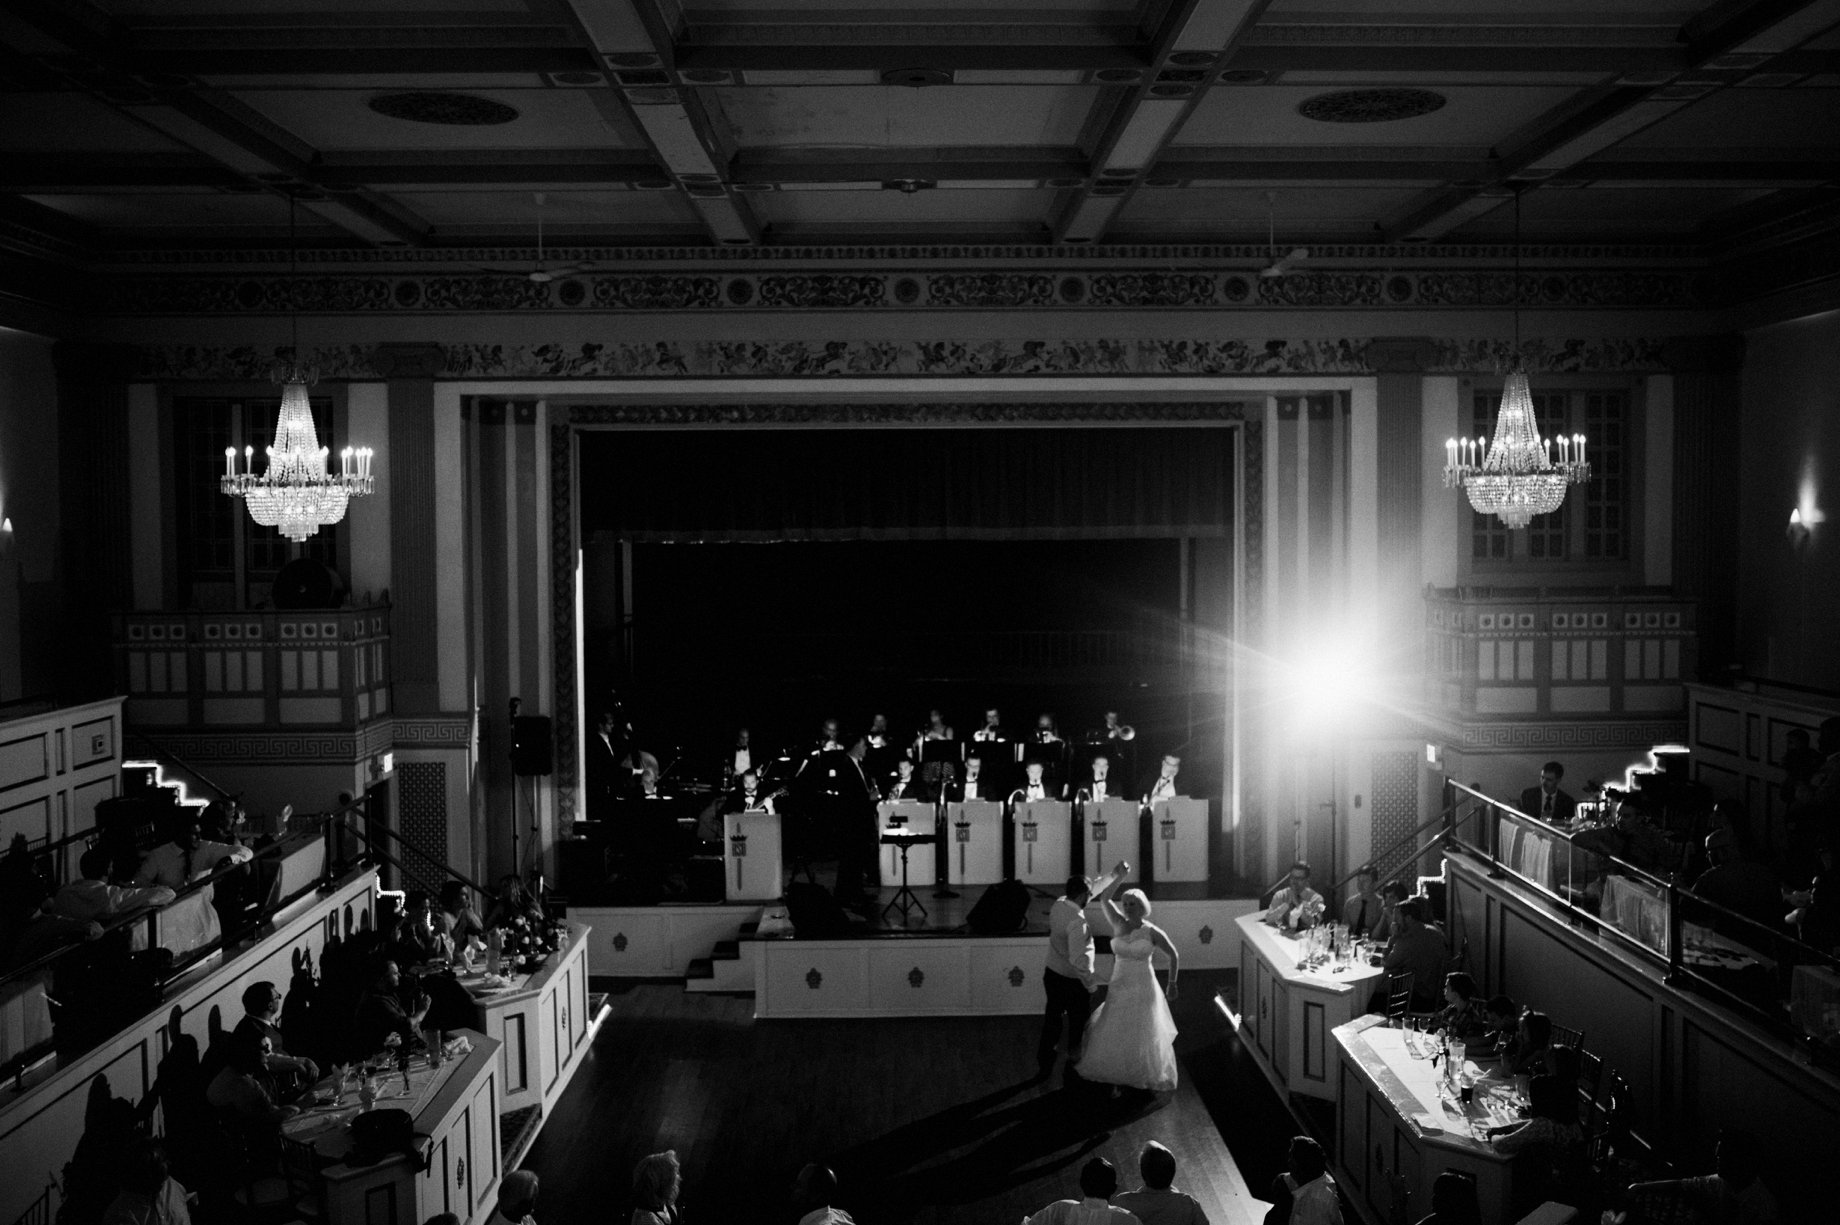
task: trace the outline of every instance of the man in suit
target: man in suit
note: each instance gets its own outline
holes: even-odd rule
[[[602,712],[597,719],[595,732],[588,737],[586,772],[588,791],[586,811],[590,819],[605,820],[611,816],[610,802],[626,789],[631,773],[620,764],[625,752],[625,746],[613,712]]]
[[[1078,785],[1078,795],[1088,803],[1097,803],[1112,799],[1128,798],[1118,782],[1110,777],[1110,759],[1109,754],[1101,753],[1094,756],[1086,776]]]
[[[1166,754],[1162,759],[1158,774],[1145,782],[1141,790],[1147,804],[1175,798],[1185,793],[1178,777],[1182,760],[1179,754]]]
[[[890,783],[897,771],[897,762],[902,755],[902,750],[894,744],[890,734],[886,714],[873,714],[865,740],[866,749],[865,768],[871,779],[878,787],[885,787]]]
[[[1001,801],[1004,797],[1000,781],[985,769],[981,753],[974,749],[966,757],[964,778],[952,780],[946,787],[946,797],[949,802],[962,802],[966,800],[994,800]]]
[[[1559,761],[1549,761],[1542,766],[1540,785],[1522,790],[1519,807],[1523,813],[1553,824],[1563,824],[1573,820],[1577,801],[1568,793],[1559,788],[1565,769]]]
[[[1046,770],[1045,763],[1039,760],[1028,761],[1025,767],[1025,779],[1012,794],[1012,799],[1021,802],[1036,800],[1052,800],[1061,798],[1060,789],[1051,781],[1045,777]]]
[[[741,775],[737,786],[729,792],[722,810],[723,815],[735,812],[762,810],[773,812],[775,800],[760,791],[758,773],[750,768]]]
[[[972,739],[979,742],[1005,740],[1008,734],[1001,725],[999,709],[990,707],[985,713],[985,724],[973,733]]]
[[[929,801],[931,797],[924,783],[916,773],[912,759],[904,756],[897,760],[895,777],[887,783],[882,799],[889,802],[908,801]]]

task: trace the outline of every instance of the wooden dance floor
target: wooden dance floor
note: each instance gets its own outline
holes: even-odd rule
[[[1093,1153],[1114,1161],[1125,1187],[1137,1186],[1136,1157],[1144,1141],[1157,1138],[1176,1152],[1179,1187],[1198,1197],[1214,1225],[1258,1225],[1266,1206],[1252,1198],[1228,1145],[1235,1130],[1249,1130],[1257,1190],[1270,1185],[1269,1153],[1281,1152],[1292,1123],[1261,1074],[1245,1060],[1214,1003],[1215,990],[1232,982],[1231,971],[1184,973],[1177,1003],[1181,1087],[1151,1104],[1108,1102],[1103,1091],[1031,1082],[1039,1020],[1033,1017],[754,1021],[746,997],[686,993],[679,984],[621,983],[591,1053],[523,1163],[542,1177],[539,1220],[623,1221],[631,1208],[630,1171],[644,1153],[675,1147],[683,1164],[686,1220],[727,1225],[794,1225],[789,1192],[796,1170],[809,1159],[830,1163],[843,1181],[837,1203],[863,1225],[1012,1225],[1053,1199],[1076,1194],[1078,1168]]]

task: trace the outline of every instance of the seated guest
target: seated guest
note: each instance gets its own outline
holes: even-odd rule
[[[1102,1157],[1092,1157],[1082,1168],[1079,1180],[1081,1199],[1058,1199],[1026,1219],[1024,1225],[1138,1225],[1140,1219],[1126,1209],[1109,1203],[1118,1188],[1115,1167]]]
[[[1627,1189],[1632,1203],[1647,1201],[1682,1202],[1692,1207],[1698,1220],[1725,1225],[1773,1225],[1781,1218],[1777,1200],[1760,1178],[1765,1151],[1753,1133],[1728,1129],[1720,1134],[1715,1154],[1715,1172],[1709,1175],[1634,1184]]]
[[[1162,759],[1157,776],[1146,780],[1141,790],[1146,805],[1179,797],[1185,794],[1183,786],[1178,780],[1182,758],[1176,754],[1166,754]]]
[[[1397,913],[1398,928],[1384,957],[1383,965],[1388,975],[1413,973],[1413,1009],[1427,1012],[1435,1005],[1445,976],[1449,953],[1442,930],[1428,920],[1423,899],[1411,898],[1400,904]]]
[[[1521,1016],[1516,1036],[1502,1052],[1503,1072],[1508,1075],[1537,1075],[1545,1073],[1551,1038],[1551,1020],[1547,1014],[1529,1009]]]
[[[1474,1178],[1459,1171],[1447,1170],[1438,1175],[1433,1184],[1431,1194],[1431,1213],[1420,1219],[1417,1225],[1482,1225],[1481,1212]]]
[[[1011,795],[1011,801],[1024,802],[1040,800],[1052,800],[1061,798],[1057,789],[1045,776],[1045,763],[1038,760],[1028,762],[1025,767],[1025,780]]]
[[[233,1039],[248,1042],[268,1041],[268,1054],[264,1061],[264,1067],[279,1101],[291,1100],[318,1081],[320,1073],[313,1059],[289,1055],[279,1023],[284,993],[272,982],[261,981],[246,988],[241,997],[245,1013],[232,1032]]]
[[[1528,1093],[1528,1118],[1521,1122],[1488,1128],[1486,1134],[1490,1147],[1501,1154],[1528,1154],[1528,1159],[1546,1168],[1552,1184],[1568,1184],[1583,1166],[1586,1149],[1586,1134],[1577,1119],[1578,1098],[1574,1087],[1563,1084],[1555,1077],[1537,1074],[1530,1082]]]
[[[150,1137],[138,1134],[129,1144],[121,1158],[121,1189],[104,1211],[99,1225],[190,1225],[189,1197],[185,1187],[172,1178],[162,1145]]]
[[[176,897],[173,889],[161,884],[142,887],[114,885],[110,883],[111,854],[99,846],[84,852],[79,861],[80,878],[65,885],[52,897],[50,904],[51,913],[67,919],[101,920],[134,911],[168,904]]]
[[[964,778],[949,782],[946,792],[949,801],[956,802],[971,800],[1003,800],[1003,795],[999,783],[985,772],[982,754],[975,749],[968,754],[964,764]]]
[[[633,1177],[634,1210],[629,1225],[677,1225],[680,1219],[677,1202],[681,1187],[681,1173],[679,1161],[673,1149],[641,1157],[635,1167]]]
[[[1444,1006],[1435,1014],[1433,1028],[1443,1030],[1451,1039],[1461,1039],[1466,1043],[1472,1039],[1485,1036],[1488,1032],[1488,1022],[1473,977],[1466,972],[1456,971],[1446,975],[1444,981]]]
[[[1292,1138],[1288,1154],[1288,1169],[1274,1180],[1271,1198],[1285,1214],[1280,1218],[1292,1225],[1342,1225],[1343,1220],[1335,1181],[1328,1172],[1325,1155],[1316,1141],[1305,1135]]]
[[[399,1049],[408,1051],[419,1041],[420,1030],[429,1008],[428,998],[417,993],[411,996],[406,1005],[402,997],[404,983],[396,961],[386,959],[380,965],[371,984],[359,997],[355,1011],[352,1035],[354,1052],[365,1056],[386,1048],[392,1035],[399,1040]]]
[[[896,761],[896,775],[888,784],[883,799],[890,802],[907,801],[927,801],[931,798],[925,785],[916,775],[914,763],[909,757],[902,757]]]
[[[1373,922],[1368,938],[1381,945],[1388,945],[1398,928],[1397,917],[1398,907],[1409,895],[1407,886],[1401,881],[1387,881],[1380,889],[1381,915]]]
[[[1385,905],[1377,888],[1377,872],[1373,864],[1367,862],[1356,870],[1351,892],[1342,909],[1342,922],[1352,936],[1358,938],[1368,936],[1382,919]]]
[[[296,1108],[283,1105],[277,1100],[272,1082],[267,1073],[266,1062],[272,1051],[267,1037],[244,1032],[231,1034],[226,1040],[225,1063],[212,1079],[206,1091],[206,1099],[210,1105],[244,1123],[274,1126],[298,1113]]]
[[[464,881],[450,879],[444,882],[440,891],[440,910],[446,918],[447,935],[453,944],[456,956],[475,939],[483,940],[486,929],[484,921],[470,903],[470,889]]]
[[[1564,1085],[1576,1088],[1582,1072],[1582,1052],[1577,1048],[1567,1044],[1550,1044],[1547,1049],[1544,1061],[1545,1074],[1552,1076]]]
[[[202,877],[210,875],[223,861],[246,862],[255,854],[250,848],[227,842],[206,841],[201,836],[199,816],[190,809],[182,809],[176,820],[172,839],[147,851],[134,878],[134,885],[161,885],[176,891]]]
[[[500,877],[497,896],[487,911],[486,924],[487,929],[505,926],[520,918],[536,923],[542,923],[546,917],[541,901],[527,889],[521,877],[513,872]]]
[[[1840,947],[1840,870],[1836,869],[1836,851],[1832,845],[1825,843],[1816,849],[1817,871],[1807,887],[1789,892],[1785,902],[1793,908],[1784,916],[1784,922],[1802,942],[1830,954]]]
[[[793,1211],[799,1215],[797,1225],[855,1225],[848,1213],[833,1206],[831,1202],[836,1196],[838,1185],[837,1177],[829,1167],[813,1163],[803,1167],[796,1178],[793,1189]]]
[[[758,772],[750,768],[740,775],[737,786],[730,792],[724,804],[723,813],[763,810],[769,812],[774,812],[775,799],[761,792]]]
[[[1783,916],[1783,889],[1775,871],[1765,863],[1746,824],[1740,819],[1727,828],[1713,830],[1705,839],[1705,848],[1710,866],[1691,885],[1693,893],[1768,928],[1775,928]],[[1727,923],[1735,937],[1744,935],[1741,925]],[[1719,926],[1719,917],[1715,916],[1713,926]]]
[[[1559,787],[1564,774],[1564,765],[1556,761],[1548,761],[1541,768],[1540,784],[1520,792],[1520,811],[1526,815],[1538,818],[1550,824],[1565,824],[1574,818],[1576,807],[1576,799]]]
[[[410,890],[405,897],[404,910],[391,952],[402,964],[417,965],[448,959],[452,952],[452,945],[441,924],[436,924],[432,904],[425,890]]]
[[[527,1170],[518,1170],[504,1174],[497,1203],[488,1225],[537,1225],[532,1214],[538,1198],[539,1180],[535,1173]]]
[[[1290,866],[1288,883],[1275,894],[1263,920],[1266,924],[1291,932],[1316,925],[1320,922],[1324,909],[1324,898],[1311,888],[1312,867],[1306,862],[1299,859]]]
[[[1145,1225],[1209,1225],[1205,1212],[1192,1196],[1174,1189],[1172,1185],[1176,1170],[1176,1159],[1168,1148],[1153,1140],[1146,1143],[1140,1155],[1139,1168],[1143,1186],[1139,1190],[1121,1193],[1114,1197],[1114,1205],[1127,1209]]]
[[[1485,1029],[1478,1042],[1504,1049],[1513,1042],[1519,1030],[1522,1007],[1506,994],[1497,994],[1486,1001],[1483,1007]]]

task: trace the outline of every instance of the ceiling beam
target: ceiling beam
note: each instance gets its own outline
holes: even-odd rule
[[[700,89],[667,79],[667,84],[647,83],[617,90],[590,91],[597,107],[621,107],[625,117],[637,125],[660,164],[683,191],[714,242],[732,247],[759,243],[763,231],[749,204],[728,189],[728,166],[736,144],[713,102]],[[658,65],[666,72],[674,70],[673,29],[667,18],[648,2],[635,4],[643,30],[626,32],[601,29],[595,0],[565,0],[580,26],[582,39],[610,66],[635,53],[632,43],[642,38]]]
[[[1106,90],[1088,117],[1088,130],[1095,132],[1089,179],[1083,186],[1063,192],[1050,227],[1054,242],[1098,243],[1145,173],[1150,170],[1206,92],[1206,75],[1259,18],[1273,0],[1174,0],[1151,43],[1148,70],[1134,87],[1121,94]]]
[[[1572,168],[1698,100],[1767,65],[1770,54],[1787,50],[1834,22],[1829,0],[1726,0],[1703,11],[1679,31],[1690,61],[1689,76],[1651,85],[1607,85],[1584,93],[1547,113],[1497,159],[1497,174],[1482,184],[1449,185],[1429,192],[1379,228],[1383,241],[1436,238],[1513,197],[1512,181],[1533,185]]]

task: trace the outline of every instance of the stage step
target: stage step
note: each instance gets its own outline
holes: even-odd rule
[[[757,952],[750,942],[738,940],[717,941],[709,957],[693,959],[688,965],[685,976],[685,990],[692,992],[733,992],[750,993],[755,990],[755,966]]]
[[[500,1144],[504,1170],[516,1169],[534,1141],[542,1123],[542,1110],[540,1105],[533,1105],[500,1114]]]

